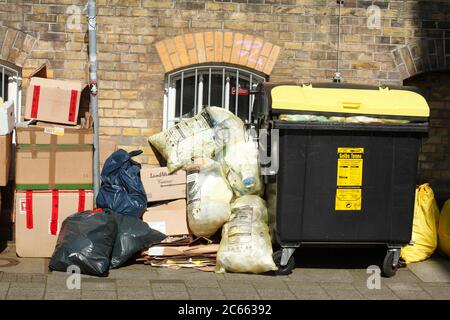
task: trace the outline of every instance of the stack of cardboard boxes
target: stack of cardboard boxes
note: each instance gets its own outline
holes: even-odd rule
[[[15,237],[17,254],[22,257],[50,257],[53,253],[62,221],[71,214],[93,208],[94,202],[92,189],[93,181],[92,159],[93,155],[93,128],[83,128],[78,125],[80,105],[82,105],[86,87],[80,82],[47,79],[45,67],[38,70],[31,78],[27,92],[25,112],[25,120],[33,120],[16,126],[16,182],[15,205]]]
[[[186,172],[182,170],[177,171],[173,174],[169,174],[168,169],[164,167],[155,168],[144,166],[141,171],[141,178],[148,197],[149,205],[146,212],[143,216],[143,220],[152,228],[165,234],[169,237],[164,241],[151,247],[148,251],[144,252],[142,260],[151,266],[181,268],[181,267],[194,268],[206,271],[210,271],[214,270],[216,255],[218,248],[218,244],[213,244],[211,240],[203,238],[197,238],[193,236],[189,228],[187,216],[187,205],[186,201],[187,189]]]
[[[163,233],[169,236],[189,235],[189,232],[186,210],[186,171],[180,170],[170,176],[166,167],[153,168],[145,165],[141,170],[141,179],[147,194],[149,206],[143,216],[144,222],[148,223],[150,227]]]

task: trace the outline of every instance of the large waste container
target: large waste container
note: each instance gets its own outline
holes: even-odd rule
[[[425,99],[412,88],[400,87],[379,87],[332,84],[293,85],[291,84],[260,84],[256,92],[253,114],[261,138],[265,131],[269,132],[268,146],[271,161],[266,183],[266,196],[271,217],[270,221],[272,237],[282,248],[273,255],[279,267],[278,274],[288,274],[295,265],[293,255],[296,248],[303,244],[325,245],[336,244],[351,245],[355,244],[386,245],[387,251],[382,267],[383,276],[393,276],[398,268],[400,249],[411,242],[418,157],[421,141],[428,131],[429,108]]]

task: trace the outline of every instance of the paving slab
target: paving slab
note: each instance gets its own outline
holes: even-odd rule
[[[433,256],[432,258],[422,262],[409,264],[408,267],[421,281],[430,283],[437,282],[441,282],[450,283],[450,259],[438,256]]]
[[[188,292],[192,300],[225,300],[226,298],[224,294],[220,288],[194,288],[190,287],[192,288],[188,288]]]
[[[41,288],[10,288],[6,297],[7,300],[41,300],[43,297],[45,292],[45,288],[43,287]]]
[[[127,288],[122,287],[118,287],[117,293],[118,295],[118,299],[121,300],[153,300],[154,296],[152,291],[148,285],[148,288],[137,288],[125,287]]]
[[[288,286],[287,286],[286,282],[280,279],[277,280],[273,279],[268,279],[266,280],[255,280],[251,281],[252,284],[254,288],[259,289],[271,289],[284,290],[288,290]]]
[[[187,291],[158,291],[154,290],[153,292],[155,300],[190,300],[190,297]]]
[[[386,286],[381,286],[381,288],[379,289],[370,289],[366,287],[368,286],[355,286],[359,293],[363,295],[366,299],[371,300],[399,300],[399,296],[398,298],[391,289]]]
[[[151,287],[154,292],[163,291],[171,291],[178,292],[176,291],[186,292],[187,288],[185,283],[183,282],[185,281],[175,280],[160,280],[158,281],[151,281],[150,283]]]
[[[146,270],[134,269],[120,269],[110,270],[110,272],[108,278],[113,279],[138,280],[141,279],[149,279],[147,280],[155,279],[159,279],[160,277],[156,270],[152,270],[149,266]]]
[[[1,282],[3,283],[0,283],[0,300],[4,300],[6,298],[8,291],[10,283],[5,282]]]
[[[393,283],[388,285],[389,287],[394,293],[398,297],[403,300],[431,300],[432,296],[427,292],[417,283]]]
[[[116,290],[116,283],[114,280],[110,279],[86,279],[81,281],[81,289],[84,291],[88,291],[86,290],[93,291],[112,291]]]
[[[440,300],[450,300],[450,286],[446,285],[444,285],[441,283],[425,283],[421,285],[428,294],[432,296],[433,299]]]
[[[333,300],[361,300],[365,297],[350,283],[327,283],[321,282],[320,285],[327,293]]]
[[[280,289],[257,289],[258,295],[264,300],[295,300],[296,298],[294,294],[289,290],[285,289],[286,290]]]
[[[107,291],[103,290],[99,291],[85,290],[87,291],[83,290],[81,292],[81,299],[84,300],[117,300],[117,291]]]
[[[353,277],[349,270],[337,269],[308,269],[298,268],[293,270],[292,274],[289,275],[289,278],[294,281],[311,282],[331,282],[350,283],[354,281]]]
[[[45,283],[27,282],[12,282],[10,285],[10,289],[23,288],[32,288],[45,289],[46,286]]]
[[[291,292],[293,292],[296,298],[300,300],[322,300],[331,298],[323,288],[317,283],[305,283],[295,281],[297,282],[288,282],[287,285]]]
[[[257,292],[248,293],[244,292],[226,292],[224,293],[227,300],[261,300],[261,298],[258,294]]]
[[[149,280],[141,279],[119,279],[115,281],[117,286],[117,288],[134,288],[138,289],[142,288],[146,288],[150,289],[150,282]]]
[[[48,291],[45,293],[44,300],[80,300],[81,298],[81,293],[80,291],[62,292],[48,292]]]
[[[256,293],[256,289],[254,288],[253,283],[252,281],[240,280],[219,280],[218,282],[222,290],[226,293]]]
[[[209,280],[205,279],[200,279],[196,280],[185,280],[184,282],[188,288],[215,288],[219,290],[220,290],[220,286],[218,281],[214,279]]]
[[[15,256],[15,252],[13,255],[9,253],[1,253],[0,258],[3,258],[2,263],[0,263],[0,271],[5,272],[12,273],[35,274],[44,274],[48,273],[48,259],[38,258],[22,258]],[[12,261],[15,261],[16,265],[8,266],[4,266],[6,262],[4,258],[8,259]]]

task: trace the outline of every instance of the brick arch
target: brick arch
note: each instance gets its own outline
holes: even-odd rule
[[[400,75],[401,80],[405,80],[419,74],[431,71],[437,71],[450,70],[450,53],[446,52],[446,40],[443,36],[442,38],[425,38],[419,43],[400,46],[391,51],[393,61]]]
[[[270,75],[280,52],[280,47],[266,41],[260,37],[239,33],[217,31],[219,32],[207,32],[191,33],[165,39],[156,43],[156,48],[162,63],[166,72],[170,72],[177,69],[191,65],[206,63],[228,63],[253,69],[268,75]]]
[[[7,26],[0,26],[0,60],[8,61],[9,62],[20,67],[24,66],[26,61],[30,55],[34,47],[38,40],[37,38],[29,34],[27,34],[21,31],[6,27]]]

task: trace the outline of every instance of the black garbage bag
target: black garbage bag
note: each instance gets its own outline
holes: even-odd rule
[[[125,263],[137,253],[148,247],[155,243],[160,242],[166,238],[166,235],[158,231],[151,229],[148,224],[133,216],[114,214],[118,228],[118,232],[116,238],[113,250],[110,268],[117,268],[121,266]]]
[[[98,208],[110,209],[114,212],[121,214],[135,216],[140,218],[146,209],[147,203],[147,198],[145,190],[140,177],[140,173],[141,165],[130,158],[134,157],[142,153],[141,149],[129,153],[121,149],[114,152],[106,161],[102,170],[101,176],[102,184],[98,195],[96,201]]]
[[[81,273],[90,275],[101,276],[107,276],[111,259],[111,255],[114,245],[117,232],[117,225],[113,214],[107,211],[99,210],[95,210],[72,214],[63,221],[54,252],[49,264],[49,270],[66,272],[69,266],[75,265],[80,268]]]

